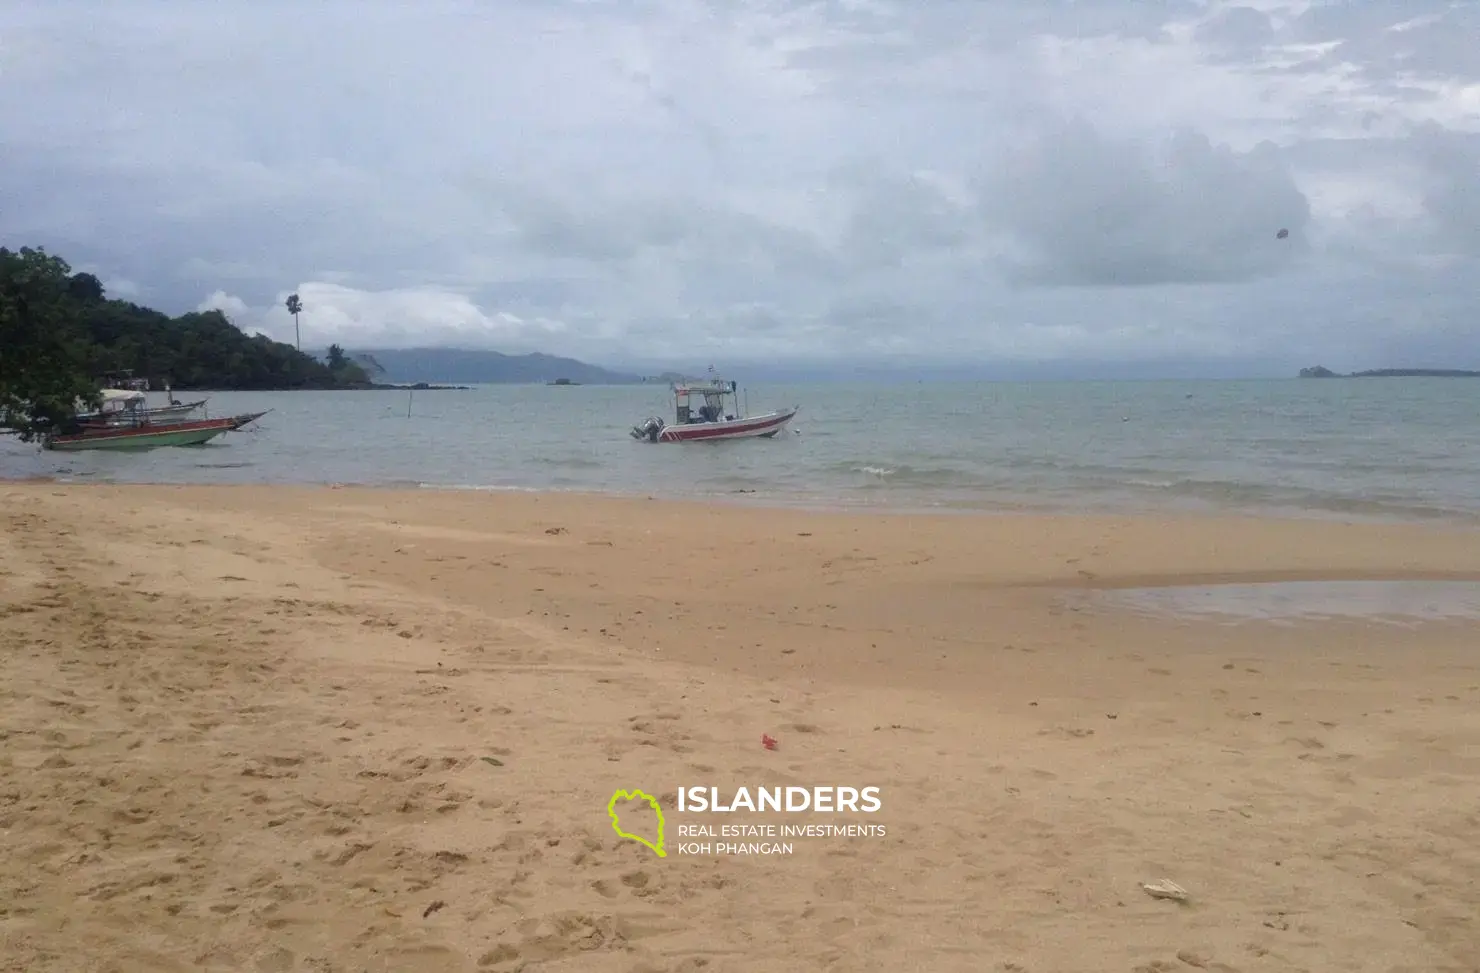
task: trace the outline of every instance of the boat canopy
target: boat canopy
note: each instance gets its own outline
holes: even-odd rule
[[[147,401],[147,397],[143,392],[119,389],[103,389],[100,394],[102,399],[100,411],[106,413],[129,411],[143,408]]]
[[[715,395],[734,394],[737,389],[737,383],[732,380],[713,379],[702,381],[691,381],[676,383],[672,386],[675,395],[701,394],[706,395]]]
[[[713,379],[705,381],[690,381],[675,383],[672,387],[675,395],[676,421],[681,424],[718,421],[722,418],[733,419],[736,415],[726,415],[724,408],[724,395],[737,396],[737,382],[730,380]],[[703,396],[704,404],[695,408],[691,407],[690,395]]]
[[[138,409],[144,407],[147,401],[147,396],[141,392],[130,390],[111,388],[101,389],[99,395],[101,401],[97,414],[108,414]],[[87,403],[79,399],[73,408],[79,415],[92,414]]]

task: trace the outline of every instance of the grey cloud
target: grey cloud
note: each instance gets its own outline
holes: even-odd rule
[[[481,193],[490,207],[507,218],[520,245],[553,258],[615,263],[637,260],[651,250],[676,263],[709,268],[742,267],[774,276],[804,275],[815,280],[835,279],[840,271],[836,258],[815,233],[744,212],[717,200],[649,193],[615,196],[589,189],[585,192],[558,192],[528,184],[486,183]]]
[[[1023,283],[1080,286],[1142,286],[1251,280],[1287,269],[1310,217],[1309,204],[1269,146],[1244,155],[1210,143],[1205,136],[1186,130],[1176,133],[1159,157],[1142,146],[1105,137],[1082,121],[1047,130],[1034,146],[990,168],[981,182],[985,214],[993,227],[1007,234],[1016,249],[1008,258],[1010,277]],[[1275,240],[1278,229],[1289,229],[1289,240]]]
[[[1197,38],[1204,43],[1246,53],[1251,50],[1256,51],[1275,40],[1275,31],[1269,17],[1261,11],[1245,6],[1233,6],[1221,9],[1199,25],[1196,31]]]
[[[1380,43],[1385,42],[1395,48],[1392,57],[1401,67],[1408,70],[1460,76],[1472,81],[1480,79],[1480,59],[1477,55],[1476,39],[1480,37],[1480,4],[1454,4],[1431,20],[1427,20],[1401,32],[1386,30],[1380,38],[1373,38],[1372,49],[1360,52],[1375,61],[1381,58]]]
[[[965,245],[970,238],[970,210],[949,200],[941,190],[915,175],[897,175],[854,165],[834,171],[829,184],[842,190],[848,196],[850,211],[840,245],[843,258],[859,270],[900,267],[908,257]]]
[[[1422,202],[1434,224],[1437,247],[1441,252],[1480,258],[1480,133],[1454,133],[1428,125],[1414,137],[1417,157],[1427,176]]]
[[[651,205],[620,203],[601,209],[588,205],[583,207],[531,189],[511,187],[499,194],[495,205],[509,220],[520,244],[545,256],[603,261],[631,259],[647,248],[671,248],[685,241],[697,230],[696,222],[684,219],[676,207],[663,200]]]
[[[1372,84],[1394,97],[1425,99],[1430,93],[1410,87],[1413,80],[1443,77],[1480,81],[1480,60],[1474,38],[1480,37],[1480,4],[1463,3],[1431,4],[1376,2],[1347,2],[1334,4],[1316,4],[1294,19],[1281,35],[1281,42],[1293,44],[1340,43],[1315,62],[1324,67],[1343,65],[1365,83]]]
[[[1327,248],[1327,255],[1362,264],[1376,275],[1402,275],[1441,256],[1480,257],[1480,133],[1455,132],[1430,123],[1401,138],[1337,139],[1309,140],[1285,151],[1293,166],[1339,180],[1355,176],[1381,181],[1392,188],[1389,212],[1370,203],[1349,214],[1340,228],[1328,221],[1326,231],[1345,230]],[[1423,220],[1394,216],[1390,209],[1406,210],[1413,206],[1422,211]]]
[[[916,20],[921,35],[937,42],[944,36],[975,41],[1016,43],[1039,34],[1066,37],[1110,37],[1145,40],[1162,38],[1167,24],[1199,15],[1205,8],[1199,0],[1142,0],[1132,3],[1107,3],[1082,0],[1045,0],[1035,3],[1019,3],[1014,0],[954,0],[925,4],[900,0],[894,6]]]
[[[836,4],[798,4],[813,13],[818,42],[787,51],[783,59],[788,67],[807,72],[823,87],[846,97],[887,98],[900,83],[925,84],[937,97],[984,92],[981,83],[1021,87],[1024,51],[1042,37],[1077,38],[1101,37],[1153,41],[1164,38],[1166,24],[1198,15],[1203,9],[1199,0],[1141,0],[1135,3],[1107,3],[1078,0],[1038,0],[1029,4],[1012,0],[881,0],[869,6],[884,12],[838,17]],[[951,69],[935,74],[927,70],[951,60]],[[827,11],[825,21],[817,13]]]

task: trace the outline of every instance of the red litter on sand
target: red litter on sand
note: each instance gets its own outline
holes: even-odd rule
[[[767,734],[763,734],[761,739],[762,745],[765,749],[773,751],[777,749],[778,741]]]

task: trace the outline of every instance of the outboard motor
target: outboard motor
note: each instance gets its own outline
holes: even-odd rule
[[[664,422],[660,417],[652,416],[631,430],[632,437],[639,440],[646,439],[650,442],[656,443],[659,435],[665,426]]]

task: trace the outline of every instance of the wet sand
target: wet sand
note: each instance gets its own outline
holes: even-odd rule
[[[0,494],[0,970],[705,971],[1471,971],[1480,950],[1480,654],[1465,589],[1402,590],[1381,621],[1326,592],[1324,618],[1293,611],[1306,583],[1480,581],[1480,537],[1436,528],[1247,520],[829,514],[606,498],[334,489],[118,487],[4,483]],[[882,807],[873,814],[680,812],[679,787],[879,787]],[[606,811],[616,789],[651,792],[664,808],[665,858],[614,833]],[[1264,583],[1230,612],[1183,615],[1166,600],[1116,606],[1126,589]],[[680,836],[680,827],[848,823],[882,826],[887,834],[772,839]],[[680,844],[760,844],[790,841],[789,854],[687,854]],[[617,806],[626,829],[653,836],[657,817],[639,801]],[[1191,893],[1187,903],[1153,899],[1141,886],[1167,878]],[[1404,618],[1404,605],[1451,606]]]

